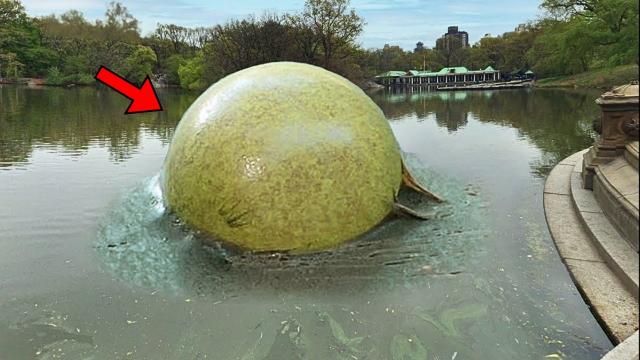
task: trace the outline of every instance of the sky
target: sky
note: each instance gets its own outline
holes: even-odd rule
[[[412,50],[417,42],[421,41],[428,47],[433,47],[437,38],[446,32],[448,26],[455,25],[468,32],[472,44],[487,34],[497,35],[513,30],[518,24],[537,19],[542,12],[538,9],[539,0],[351,0],[351,5],[367,23],[358,41],[365,48],[379,48],[386,44],[399,45],[406,50]],[[304,0],[124,0],[120,0],[140,22],[143,35],[152,32],[157,23],[172,23],[184,26],[209,26],[222,23],[229,19],[266,12],[299,12],[304,7]],[[80,10],[90,21],[103,17],[108,1],[104,0],[21,0],[31,16],[59,14],[71,9]]]

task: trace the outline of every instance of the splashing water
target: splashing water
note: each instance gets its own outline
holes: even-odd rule
[[[333,291],[360,291],[364,288],[378,288],[388,291],[397,286],[412,286],[424,280],[424,276],[459,274],[465,271],[467,262],[472,261],[474,252],[478,251],[478,241],[487,233],[482,224],[482,202],[470,187],[429,171],[409,157],[409,163],[421,180],[447,199],[445,204],[429,203],[408,191],[400,194],[404,202],[433,214],[433,219],[426,221],[404,218],[392,218],[360,237],[334,250],[302,255],[292,255],[284,253],[241,253],[232,250],[183,226],[177,218],[165,212],[157,176],[147,179],[125,194],[107,217],[101,228],[96,247],[107,268],[119,277],[135,285],[156,289],[161,288],[183,293],[195,292],[201,294],[230,293],[250,290]]]

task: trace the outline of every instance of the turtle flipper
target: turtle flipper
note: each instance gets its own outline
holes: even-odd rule
[[[402,162],[402,167],[403,183],[404,185],[421,194],[422,194],[438,203],[444,202],[444,199],[428,190],[422,185],[412,176],[407,167],[403,159],[402,158],[401,164]]]
[[[424,213],[414,210],[396,201],[393,205],[393,212],[398,215],[404,215],[412,217],[417,219],[424,220],[428,220],[432,218],[432,214]]]

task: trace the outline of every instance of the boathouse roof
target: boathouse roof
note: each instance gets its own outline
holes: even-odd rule
[[[376,76],[377,77],[397,77],[405,75],[407,73],[404,71],[390,71],[383,73]]]
[[[464,74],[470,71],[465,67],[446,67],[442,69],[437,73],[442,75],[445,74]]]
[[[446,67],[436,72],[428,71],[409,70],[407,71],[390,71],[377,75],[376,78],[403,77],[427,77],[447,75],[454,74],[456,75],[461,74],[479,74],[489,72],[498,72],[490,66],[489,66],[483,70],[470,70],[465,67]]]

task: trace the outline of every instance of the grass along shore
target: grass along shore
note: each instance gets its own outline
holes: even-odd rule
[[[593,88],[608,89],[628,83],[633,80],[638,80],[638,73],[639,69],[637,65],[623,65],[612,68],[600,69],[586,72],[574,75],[539,79],[534,86],[538,87],[561,87],[584,88]]]

